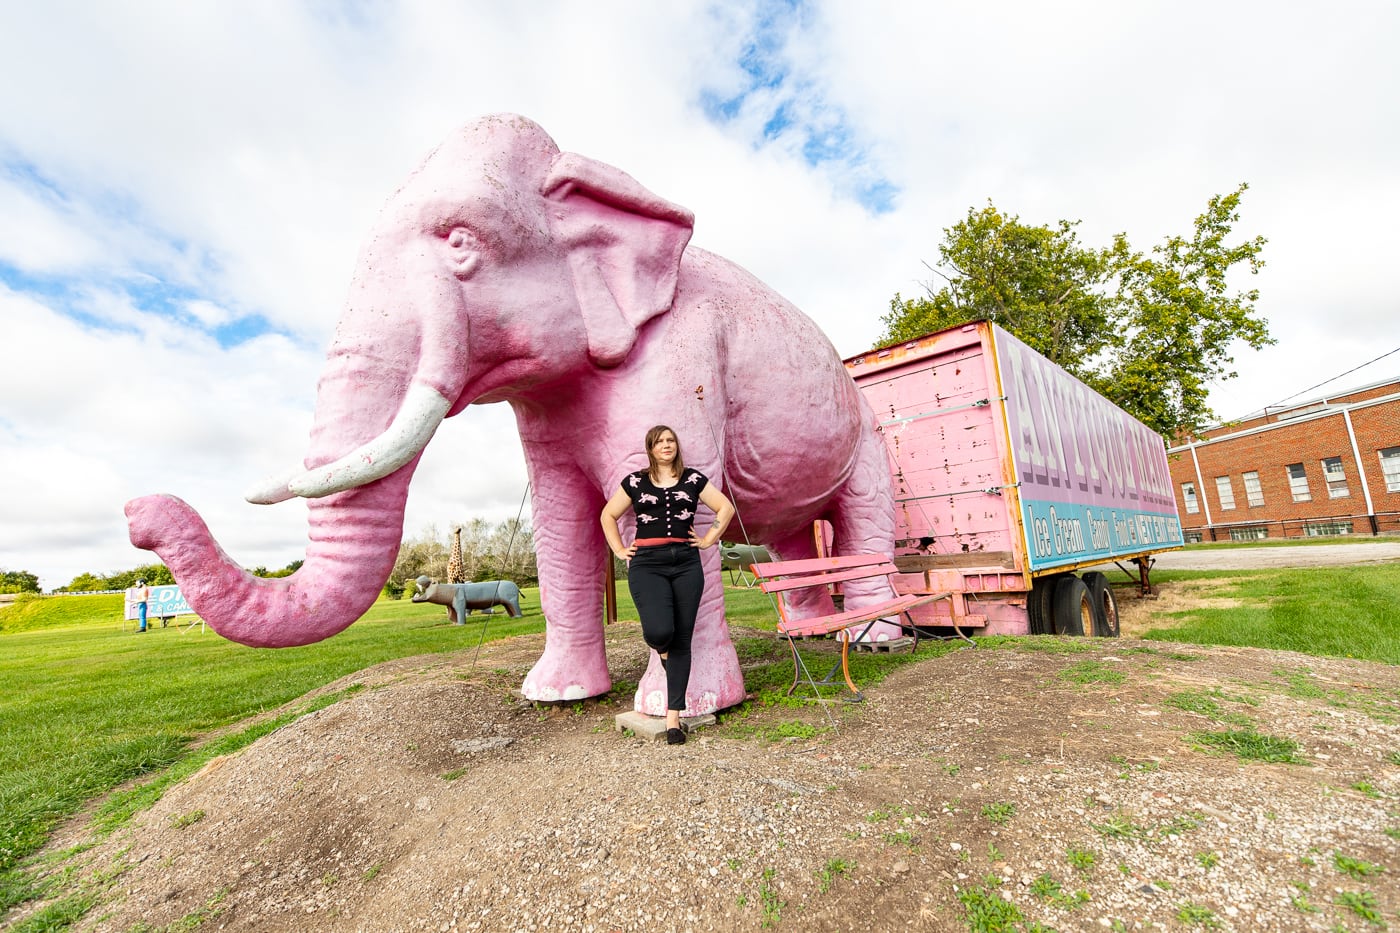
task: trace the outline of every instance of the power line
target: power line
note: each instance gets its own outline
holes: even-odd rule
[[[1281,406],[1286,402],[1333,382],[1400,351],[1400,346],[1369,361],[1311,387],[1300,391],[1266,407],[1265,410]]]

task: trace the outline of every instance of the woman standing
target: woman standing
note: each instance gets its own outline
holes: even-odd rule
[[[680,724],[680,713],[686,706],[686,693],[691,667],[691,640],[705,582],[699,551],[717,543],[734,514],[734,506],[701,472],[684,467],[680,444],[673,430],[663,424],[648,430],[645,441],[650,468],[628,474],[602,511],[601,524],[609,546],[618,558],[628,563],[628,586],[638,611],[646,644],[658,652],[667,677],[668,698],[666,718],[668,744],[683,744],[687,738]],[[624,547],[617,522],[630,506],[636,513],[637,535],[632,545]],[[696,535],[693,526],[697,505],[701,502],[714,512],[716,518],[703,538]]]

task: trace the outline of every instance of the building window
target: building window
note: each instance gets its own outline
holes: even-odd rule
[[[1201,543],[1203,539],[1203,533],[1200,531],[1183,531],[1184,543],[1192,544],[1197,543]]]
[[[1286,470],[1288,475],[1293,502],[1303,502],[1312,501],[1304,466],[1302,463],[1287,465]]]
[[[1400,446],[1378,450],[1383,477],[1387,492],[1400,492]]]
[[[1233,510],[1235,506],[1232,484],[1229,476],[1219,476],[1215,478],[1221,511]]]
[[[1262,507],[1265,503],[1259,476],[1255,470],[1241,474],[1247,497],[1247,503],[1250,508]]]
[[[1266,539],[1268,537],[1267,530],[1267,526],[1254,526],[1234,528],[1230,528],[1230,537],[1232,541],[1245,541]]]
[[[1330,498],[1340,498],[1350,496],[1341,459],[1338,457],[1324,458],[1321,462]]]
[[[1305,536],[1316,536],[1347,535],[1352,533],[1353,525],[1351,521],[1339,521],[1335,522],[1328,522],[1306,523],[1304,527]]]
[[[1199,513],[1200,509],[1195,486],[1193,482],[1183,482],[1182,489],[1185,511],[1189,514],[1194,514]],[[1397,457],[1397,469],[1400,469],[1400,457]]]

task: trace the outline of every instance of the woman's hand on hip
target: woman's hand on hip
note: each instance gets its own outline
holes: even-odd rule
[[[633,544],[618,551],[617,549],[613,552],[616,558],[628,564],[635,554],[637,549],[637,545]]]
[[[690,545],[695,548],[704,549],[708,548],[714,545],[715,541],[711,540],[705,540],[710,537],[708,532],[704,539],[698,536],[693,528],[690,531]]]

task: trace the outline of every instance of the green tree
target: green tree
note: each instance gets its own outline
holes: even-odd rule
[[[160,563],[139,566],[127,571],[111,575],[105,579],[103,589],[116,590],[122,590],[135,586],[138,581],[142,581],[151,586],[172,585],[176,582],[168,568]]]
[[[159,562],[107,575],[97,575],[89,572],[78,575],[66,586],[57,588],[57,592],[84,592],[124,590],[134,586],[138,580],[143,580],[150,586],[173,585],[175,581],[169,569]]]
[[[261,565],[251,568],[248,572],[255,576],[266,578],[284,578],[292,574],[304,564],[304,559],[295,559],[281,569],[269,571],[265,566]]]
[[[1080,245],[1072,222],[1061,220],[1056,228],[1024,225],[1017,216],[1005,216],[990,202],[983,210],[970,209],[966,218],[944,232],[946,237],[939,247],[941,263],[952,275],[933,268],[946,282],[939,290],[928,285],[928,296],[906,300],[896,294],[884,319],[887,342],[896,342],[978,319],[990,320],[1011,331],[1049,359],[1080,376],[1085,362],[1103,351],[1113,332],[1109,322],[1114,310],[1104,288],[1112,276],[1113,249],[1094,250]]]
[[[34,574],[24,570],[8,571],[0,569],[0,593],[41,593],[38,577]]]
[[[85,572],[75,577],[68,585],[58,588],[57,592],[91,592],[105,589],[105,578],[97,576],[91,573]]]
[[[1121,233],[1115,240],[1114,254],[1126,319],[1114,352],[1101,369],[1098,390],[1167,436],[1199,431],[1216,417],[1206,402],[1211,381],[1236,378],[1230,349],[1237,339],[1255,350],[1274,342],[1264,319],[1255,314],[1258,289],[1233,290],[1227,280],[1231,269],[1242,264],[1254,275],[1265,263],[1259,256],[1266,242],[1262,236],[1244,242],[1226,242],[1239,218],[1239,203],[1247,185],[1242,185],[1229,195],[1211,197],[1205,213],[1197,217],[1191,238],[1175,236],[1153,249],[1151,258],[1131,251]]]
[[[887,341],[893,343],[976,319],[988,319],[1002,326],[1169,439],[1201,430],[1217,417],[1206,402],[1210,383],[1235,377],[1231,349],[1237,340],[1256,350],[1273,342],[1264,319],[1256,313],[1257,289],[1231,290],[1231,270],[1246,268],[1253,275],[1262,267],[1263,236],[1231,243],[1232,227],[1239,222],[1239,205],[1247,185],[1211,198],[1189,237],[1173,236],[1147,254],[1134,251],[1122,233],[1108,247],[1096,249],[1078,243],[1074,222],[1060,221],[1056,227],[1026,225],[989,204],[943,232],[938,273],[946,282],[940,287],[927,286],[928,296],[907,300],[896,294],[884,319]]]

